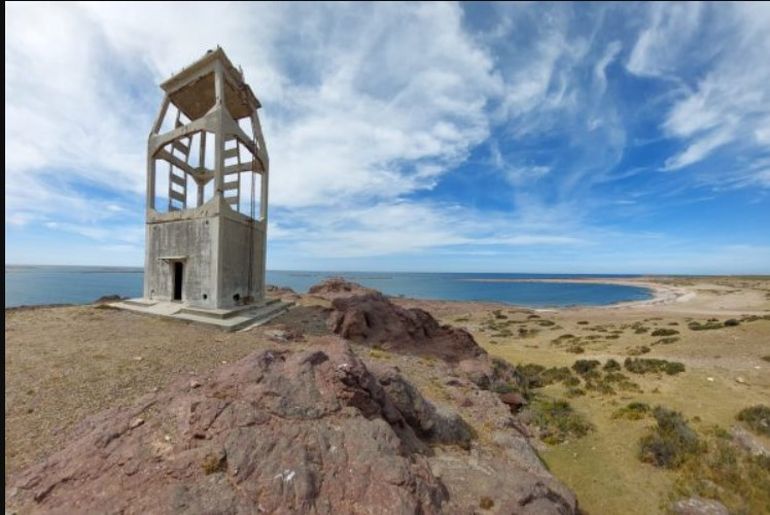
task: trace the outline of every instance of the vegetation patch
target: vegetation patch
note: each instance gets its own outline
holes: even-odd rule
[[[761,359],[765,361],[770,362],[770,355],[765,355],[767,356],[763,356]]]
[[[724,326],[727,327],[731,327],[738,326],[740,323],[740,321],[736,319],[729,319],[724,322]]]
[[[739,421],[743,422],[751,429],[755,432],[763,435],[770,436],[770,407],[763,405],[756,405],[744,409],[739,412],[736,417]]]
[[[574,344],[565,349],[566,351],[571,353],[580,354],[584,353],[585,349],[580,345]]]
[[[673,469],[678,468],[688,457],[701,451],[701,443],[696,433],[689,426],[680,413],[657,405],[652,414],[656,420],[657,424],[652,433],[641,438],[639,445],[639,459],[644,462],[653,464],[658,467]]]
[[[688,328],[694,331],[707,330],[719,329],[724,327],[722,323],[715,319],[709,319],[707,322],[703,323],[697,321],[693,321],[688,324]]]
[[[675,375],[686,370],[683,363],[670,361],[661,359],[643,358],[627,358],[624,362],[624,367],[629,371],[637,374],[656,373],[660,373],[664,372],[669,375]]]
[[[587,325],[591,322],[587,321],[578,321],[577,324],[580,325]]]
[[[663,328],[659,328],[652,331],[651,336],[672,336],[680,333],[678,332],[680,331],[673,329]]]
[[[650,414],[651,410],[650,406],[646,403],[642,402],[632,402],[612,413],[612,419],[617,419],[638,420],[646,417]]]
[[[542,398],[534,400],[530,408],[533,423],[539,428],[539,436],[545,443],[553,445],[561,443],[570,438],[580,438],[594,429],[593,425],[582,416],[574,411],[571,405],[566,400],[555,400]]]
[[[594,370],[602,364],[597,360],[588,360],[582,359],[575,361],[572,367],[574,371],[581,375],[585,375]]]
[[[704,439],[701,452],[690,456],[679,469],[672,498],[699,496],[719,501],[726,507],[729,513],[741,514],[766,513],[770,504],[770,456],[754,456],[734,445],[728,432],[716,427]]]
[[[652,343],[651,345],[666,344],[671,344],[675,343],[681,339],[678,337],[665,337],[667,338],[662,338]]]
[[[637,356],[643,354],[649,353],[651,349],[647,346],[645,345],[641,345],[643,346],[636,346],[632,348],[629,349],[627,353],[631,356]]]
[[[516,369],[518,373],[522,378],[527,388],[538,388],[560,382],[571,382],[575,378],[568,367],[555,367],[547,368],[539,364],[529,363],[530,364],[519,365]],[[580,384],[578,379],[577,384]]]
[[[603,365],[603,370],[608,371],[616,371],[621,369],[621,364],[617,361],[614,359],[610,359]]]

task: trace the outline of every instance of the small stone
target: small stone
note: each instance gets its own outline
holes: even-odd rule
[[[141,356],[135,356],[133,359],[136,361],[142,361],[143,359],[143,357]]]
[[[201,386],[201,384],[200,382],[196,380],[192,380],[190,383],[190,388],[197,388]]]
[[[170,435],[166,434],[164,437],[164,439],[166,442],[170,442],[171,440],[171,439]]]
[[[740,376],[735,379],[737,383],[744,384],[746,383],[746,380],[742,377]]]
[[[707,377],[707,381],[712,382],[713,382],[716,380],[712,377]]]
[[[144,419],[140,417],[137,417],[130,422],[129,427],[131,430],[140,426],[144,423]]]

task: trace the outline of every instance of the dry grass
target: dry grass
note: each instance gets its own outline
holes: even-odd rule
[[[279,345],[260,338],[255,331],[243,333],[224,333],[216,329],[90,306],[10,310],[5,313],[5,477],[36,461],[64,443],[67,434],[74,424],[86,416],[112,406],[129,404],[142,395],[163,386],[179,374],[195,374],[238,359],[256,349]]]

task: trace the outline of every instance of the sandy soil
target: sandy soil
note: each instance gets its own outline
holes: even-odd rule
[[[770,363],[761,357],[770,355],[770,318],[761,318],[770,315],[770,278],[653,278],[623,281],[656,289],[655,301],[606,307],[535,310],[498,304],[394,299],[399,304],[427,309],[444,322],[466,327],[489,353],[515,363],[536,363],[548,366],[569,366],[577,359],[623,359],[640,346],[650,349],[644,356],[684,362],[688,370],[679,376],[634,376],[643,392],[608,396],[590,393],[570,402],[598,427],[591,436],[554,447],[543,447],[542,455],[554,473],[574,489],[589,513],[656,513],[672,484],[673,475],[640,463],[636,458],[634,445],[649,422],[616,421],[609,416],[617,407],[635,399],[668,406],[700,420],[698,427],[716,424],[726,428],[735,423],[735,415],[741,408],[770,400]],[[246,332],[228,333],[183,322],[153,318],[97,306],[53,307],[6,310],[5,317],[5,478],[65,443],[68,430],[85,416],[111,406],[124,405],[181,374],[194,375],[257,350],[286,344],[270,341],[266,332],[282,325],[300,328],[310,336],[326,332],[319,301],[305,296],[298,307],[268,325]],[[410,356],[389,356],[363,349],[370,359],[390,360],[411,371],[426,396],[439,402],[445,394],[431,364]],[[691,321],[705,322],[709,319],[745,318],[738,326],[697,332],[687,328]],[[577,337],[583,352],[577,355],[554,341],[566,333]],[[675,343],[655,344],[660,338],[651,335],[657,328],[678,330]],[[548,394],[562,396],[561,386],[548,387]],[[632,324],[648,329],[638,334]],[[502,330],[503,322],[508,322],[509,334]]]

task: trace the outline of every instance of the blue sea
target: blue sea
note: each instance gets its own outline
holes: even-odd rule
[[[486,282],[495,279],[557,279],[615,277],[634,277],[630,276],[609,276],[525,274],[334,272],[267,271],[267,284],[291,288],[300,293],[306,293],[309,287],[331,276],[339,276],[379,290],[388,295],[425,299],[498,302],[531,307],[561,307],[577,305],[607,305],[620,302],[644,300],[652,298],[652,292],[646,288],[618,285],[561,283],[557,282]],[[114,294],[139,298],[142,294],[143,268],[38,266],[5,265],[5,307],[29,305],[90,303],[102,296]]]

